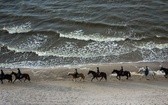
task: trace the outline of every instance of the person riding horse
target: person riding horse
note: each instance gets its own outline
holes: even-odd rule
[[[78,74],[77,69],[75,69],[75,73],[74,73],[76,78],[77,78],[79,73]]]
[[[22,74],[19,68],[18,67],[18,72],[17,76],[20,78],[22,78]]]
[[[1,78],[4,78],[4,74],[5,75],[2,69],[1,72]]]
[[[123,75],[123,66],[121,66],[120,74]]]
[[[147,65],[145,71],[145,75],[146,77],[149,73],[149,70]]]
[[[97,72],[98,78],[100,75],[99,66],[98,68],[97,66]]]

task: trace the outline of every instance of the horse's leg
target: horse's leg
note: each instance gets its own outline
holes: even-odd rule
[[[96,78],[98,82],[98,77],[96,77]]]
[[[91,81],[92,83],[92,80],[96,77],[92,77]]]
[[[14,83],[16,80],[16,79],[12,82]]]
[[[104,78],[102,77],[101,77],[100,81]]]
[[[126,79],[128,80],[128,74]]]
[[[80,82],[82,79],[82,77],[80,77]]]
[[[149,80],[148,75],[144,77],[146,77],[146,80]]]
[[[83,83],[85,78],[81,78],[83,79]]]
[[[118,79],[119,79],[117,75],[116,77]]]
[[[20,82],[22,82],[21,79],[20,80],[19,78]]]
[[[152,75],[153,79],[155,79],[154,75],[155,77],[155,74]]]
[[[119,76],[119,81],[121,78],[121,76]]]
[[[26,79],[26,77],[24,80],[25,83]]]

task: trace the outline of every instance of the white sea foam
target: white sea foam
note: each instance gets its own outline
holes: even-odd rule
[[[151,41],[151,42],[141,44],[140,46],[136,46],[137,48],[144,49],[150,49],[150,50],[155,48],[159,49],[163,49],[168,48],[168,43],[161,44],[157,44]]]
[[[112,56],[119,57],[124,54],[133,53],[131,52],[137,51],[141,52],[143,60],[148,61],[163,60],[168,58],[167,54],[164,52],[167,52],[167,50],[164,50],[168,48],[168,43],[161,44],[157,44],[157,43],[150,41],[152,42],[143,43],[139,45],[136,44],[134,45],[131,43],[118,44],[117,39],[109,38],[104,38],[103,40],[99,34],[91,35],[84,35],[84,33],[80,30],[81,31],[76,31],[66,35],[67,34],[60,34],[62,35],[59,37],[64,37],[82,40],[95,40],[91,42],[84,46],[79,46],[77,43],[73,42],[64,42],[61,44],[54,47],[50,47],[50,49],[45,49],[41,50],[41,48],[43,48],[46,46],[43,47],[48,40],[47,41],[48,36],[44,35],[36,34],[38,35],[33,35],[27,38],[24,42],[17,45],[8,47],[11,50],[13,50],[17,52],[33,52],[40,56],[49,56],[68,57],[73,57],[88,58],[103,57],[105,58],[101,60],[105,60],[107,56]],[[123,40],[126,38],[124,38],[118,40]],[[155,51],[154,49],[159,49]]]
[[[24,33],[28,32],[32,30],[31,27],[31,23],[29,22],[26,23],[21,25],[5,26],[7,27],[4,26],[3,29],[4,30],[8,31],[10,34],[19,33]]]
[[[37,35],[29,36],[31,37],[27,38],[28,39],[24,41],[26,42],[16,45],[15,47],[9,46],[8,45],[8,49],[16,52],[36,52],[37,49],[47,42],[47,36],[38,34]]]
[[[124,54],[130,53],[137,50],[141,52],[142,56],[143,59],[148,61],[159,60],[163,60],[167,58],[165,51],[168,51],[164,49],[168,48],[167,45],[168,44],[154,44],[154,43],[141,46],[129,47],[131,45],[125,45],[127,44],[120,45],[115,42],[92,42],[82,47],[78,47],[78,45],[74,42],[66,42],[56,47],[51,48],[48,50],[44,51],[37,49],[41,47],[42,47],[43,44],[47,42],[47,38],[43,35],[36,35],[38,36],[34,36],[31,40],[31,38],[26,41],[26,42],[22,44],[17,47],[7,47],[11,50],[13,50],[17,52],[33,52],[39,55],[40,56],[49,56],[68,57],[74,57],[87,58],[91,58],[103,56],[118,56],[118,57]],[[152,49],[156,48],[163,49],[156,51]]]
[[[168,48],[167,50],[168,46],[168,43],[160,44],[155,43],[151,41],[151,42],[144,43],[138,46],[135,47],[137,47],[140,52],[141,50],[142,57],[144,62],[145,61],[162,61],[168,59],[168,54],[167,56]]]
[[[44,56],[48,55],[64,57],[77,57],[86,58],[91,57],[108,56],[113,55],[118,56],[124,54],[129,53],[135,50],[134,48],[127,48],[126,46],[124,47],[123,45],[119,45],[113,42],[92,42],[85,46],[81,48],[77,48],[79,47],[75,44],[77,43],[70,42],[66,42],[66,44],[58,46],[57,48],[53,49],[49,50],[51,51],[41,52],[37,52],[39,51],[35,52],[40,56]]]

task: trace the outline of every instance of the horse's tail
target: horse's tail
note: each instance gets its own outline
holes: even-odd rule
[[[104,77],[107,82],[107,75],[106,72]]]
[[[85,79],[85,75],[83,73],[83,79]]]
[[[27,75],[27,78],[30,82],[30,77],[31,76]]]
[[[80,74],[83,80],[85,79],[85,75],[81,73],[82,74]]]

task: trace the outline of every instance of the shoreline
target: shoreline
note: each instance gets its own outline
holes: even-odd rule
[[[168,62],[168,61],[160,61],[162,62],[156,61],[151,62],[145,61],[138,61],[136,62],[120,62],[106,63],[93,63],[83,64],[69,65],[60,65],[52,67],[20,67],[18,68],[29,69],[52,69],[67,68],[75,68],[76,67],[77,68],[87,66],[96,66],[101,65],[99,66],[104,65],[125,65],[129,64],[130,66],[130,64],[135,65],[140,64],[141,65],[145,64],[143,65],[147,64],[152,65],[150,64],[155,64],[160,65],[167,66]],[[9,68],[1,67],[1,69],[14,69],[19,67],[12,67],[11,68],[7,67]]]
[[[95,71],[97,70],[96,67],[98,67],[100,68],[100,72],[105,72],[107,75],[108,76],[110,75],[113,69],[121,70],[120,69],[122,65],[125,71],[126,70],[134,73],[134,74],[138,72],[139,68],[142,67],[148,66],[150,68],[154,71],[158,71],[161,65],[161,63],[159,62],[142,62],[138,63],[136,62],[132,63],[128,62],[130,63],[113,63],[97,64],[79,65],[77,67],[77,65],[73,67],[74,66],[68,67],[61,67],[51,68],[47,68],[41,69],[43,68],[38,69],[32,68],[20,68],[21,72],[24,73],[28,73],[32,79],[41,80],[50,79],[52,80],[59,79],[63,78],[61,79],[67,78],[68,71],[69,72],[74,72],[75,69],[78,69],[78,72],[81,73],[82,73],[87,76],[88,71],[91,70]],[[11,73],[12,71],[17,72],[17,68],[11,69],[4,68],[4,73]],[[168,68],[168,62],[162,62],[162,66]]]
[[[46,69],[42,69],[20,68],[22,73],[29,73],[31,80],[31,82],[25,81],[27,82],[21,82],[17,80],[14,84],[12,83],[8,83],[5,79],[4,84],[0,84],[0,104],[4,105],[8,104],[9,105],[22,105],[26,104],[31,105],[96,105],[143,105],[156,105],[154,104],[161,105],[166,105],[168,102],[167,97],[168,99],[168,86],[167,82],[168,80],[161,75],[157,75],[155,79],[151,78],[148,81],[144,78],[140,79],[141,75],[131,75],[133,76],[126,81],[126,77],[122,77],[120,81],[114,76],[110,78],[109,75],[113,69],[120,69],[121,65],[124,67],[124,70],[128,69],[132,72],[136,72],[138,70],[136,67],[146,66],[146,65],[156,70],[159,68],[160,63],[136,63],[132,64],[124,63],[126,64],[109,64],[93,65],[81,66],[77,68],[79,73],[83,73],[86,79],[83,81],[77,80],[76,82],[72,81],[72,77],[67,75],[68,72],[73,72],[76,67],[72,68],[62,68]],[[91,83],[91,75],[87,75],[88,70],[93,69],[91,70],[96,70],[97,65],[101,69],[99,70],[107,73],[107,81],[103,80],[100,82],[95,79]],[[4,72],[9,73],[13,71],[17,72],[17,69],[8,70],[10,69],[5,69]],[[163,65],[166,66],[167,62]]]

